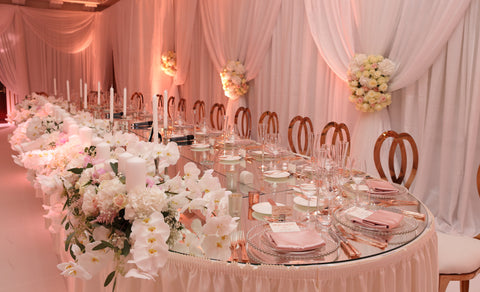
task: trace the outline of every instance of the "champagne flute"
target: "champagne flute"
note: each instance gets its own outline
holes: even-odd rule
[[[356,193],[355,204],[358,206],[362,205],[360,198],[360,191],[361,193],[360,187],[361,183],[365,181],[364,180],[366,175],[366,161],[363,159],[358,159],[353,161],[351,172],[351,177],[354,183],[355,183],[356,189],[355,187]]]
[[[267,131],[267,124],[261,123],[259,123],[257,127],[258,136],[261,141],[262,145],[262,149],[261,156],[262,163],[260,167],[260,168],[263,173],[266,169],[264,162],[265,154],[265,146]]]

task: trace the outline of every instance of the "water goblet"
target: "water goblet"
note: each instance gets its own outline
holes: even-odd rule
[[[361,185],[365,178],[366,174],[366,161],[363,159],[352,160],[351,178],[355,185],[355,194],[356,192],[355,204],[358,206],[362,205],[362,204],[360,196],[361,190]]]

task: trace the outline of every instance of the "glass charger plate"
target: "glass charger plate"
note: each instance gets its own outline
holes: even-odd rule
[[[269,224],[260,224],[251,228],[247,233],[247,239],[248,247],[251,251],[249,252],[256,254],[256,257],[262,257],[262,263],[285,264],[286,262],[307,261],[310,263],[330,261],[334,260],[337,256],[336,252],[339,246],[339,242],[336,237],[331,235],[328,233],[322,233],[323,240],[325,241],[325,245],[319,248],[306,251],[288,252],[277,250],[271,243],[267,237],[266,233],[271,231]]]
[[[408,190],[403,186],[398,184],[392,183],[392,185],[396,188],[398,192],[388,193],[370,193],[366,190],[362,190],[358,191],[356,189],[355,190],[356,186],[352,181],[350,181],[341,186],[342,190],[348,193],[354,194],[358,192],[359,193],[366,196],[370,195],[371,198],[384,199],[395,199],[403,196],[407,194],[408,194]],[[363,184],[359,186],[362,187],[367,187],[365,186],[367,185]]]
[[[411,217],[405,216],[398,227],[387,230],[381,230],[374,228],[369,227],[354,223],[351,216],[346,213],[346,208],[340,208],[334,212],[333,217],[335,221],[353,231],[362,233],[383,239],[389,242],[389,244],[399,244],[407,242],[415,238],[418,227],[418,223],[415,219]],[[401,211],[397,209],[388,207],[380,207],[376,206],[374,207],[369,207],[368,210],[382,209],[393,212],[397,213],[401,213]]]

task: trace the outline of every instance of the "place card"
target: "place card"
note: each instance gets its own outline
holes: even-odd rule
[[[346,213],[351,216],[359,219],[362,220],[366,218],[372,214],[373,212],[369,210],[366,210],[366,209],[354,206],[348,209],[347,209]]]
[[[296,232],[300,231],[300,229],[296,223],[297,222],[284,222],[280,223],[269,223],[270,227],[274,233],[283,232]]]
[[[363,185],[358,185],[358,188],[356,184],[352,184],[351,187],[353,190],[364,191],[369,191],[369,189],[367,185],[361,184]]]

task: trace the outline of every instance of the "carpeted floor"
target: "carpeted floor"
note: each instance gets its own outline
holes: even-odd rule
[[[43,215],[45,214],[41,200],[35,197],[34,191],[26,177],[26,170],[16,165],[11,158],[12,151],[8,142],[8,134],[12,132],[14,128],[1,126],[0,131],[0,265],[0,292],[61,292],[66,291],[66,282],[64,278],[56,267],[58,260],[53,249],[50,233],[45,227]]]

